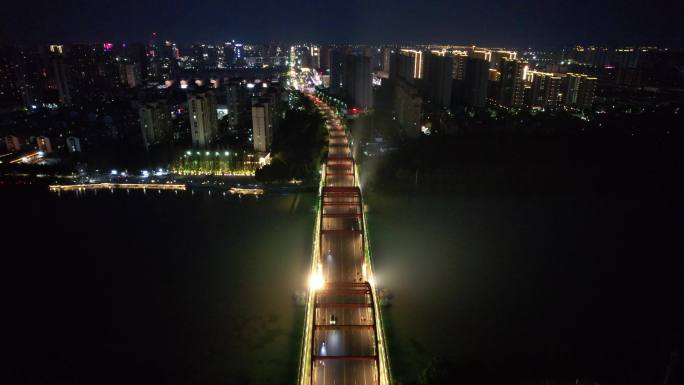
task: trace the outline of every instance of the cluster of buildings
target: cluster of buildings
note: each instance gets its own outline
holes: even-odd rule
[[[119,88],[134,88],[144,86],[155,86],[162,82],[179,80],[191,73],[207,77],[212,74],[221,74],[222,70],[247,70],[286,66],[288,47],[273,43],[265,45],[250,45],[231,41],[220,44],[197,44],[181,48],[171,41],[158,39],[155,33],[147,44],[108,43],[90,44],[55,44],[30,47],[0,47],[0,112],[25,108],[51,107],[85,103],[105,99]]]
[[[54,152],[55,150],[49,137],[45,136],[31,136],[23,140],[15,135],[10,134],[1,138],[8,155],[11,154],[20,154],[30,152],[39,152],[40,154],[48,156]],[[67,136],[64,141],[66,151],[72,154],[81,152],[81,146],[80,141],[77,137],[71,136]]]
[[[307,45],[293,47],[299,60],[302,69],[317,71],[321,74],[321,84],[329,89],[330,94],[346,101],[348,105],[361,111],[371,110],[373,106],[373,84],[374,72],[377,68],[375,51],[369,47],[358,47],[346,46],[342,47]]]
[[[154,33],[148,44],[105,43],[93,44],[56,44],[31,47],[0,47],[0,137],[12,137],[0,144],[1,150],[27,149],[38,146],[35,137],[52,139],[55,151],[65,153],[71,148],[91,150],[96,143],[121,142],[148,149],[168,143],[197,148],[210,148],[227,135],[237,135],[238,130],[251,150],[268,152],[281,112],[280,103],[284,96],[279,81],[279,76],[287,62],[288,48],[278,44],[250,45],[232,41],[219,44],[196,44],[182,49],[171,41],[161,41]],[[68,145],[67,137],[80,141],[79,145]]]
[[[641,87],[647,84],[663,84],[670,80],[660,69],[659,64],[672,69],[673,57],[667,50],[654,47],[633,47],[611,48],[590,46],[548,51],[525,50],[520,52],[509,49],[446,45],[407,46],[339,46],[308,44],[293,47],[302,68],[316,73],[321,78],[316,86],[328,94],[346,102],[347,106],[362,112],[373,109],[375,105],[373,87],[386,82],[392,89],[393,115],[410,137],[430,130],[431,125],[458,111],[474,112],[478,109],[493,108],[511,111],[526,109],[551,111],[562,110],[587,113],[596,106],[599,82],[604,90],[613,86]]]
[[[416,48],[402,48],[392,49],[389,54],[389,78],[395,86],[395,111],[397,119],[409,136],[417,136],[421,131],[425,131],[426,113],[438,113],[439,109],[453,110],[461,108],[476,109],[494,105],[510,109],[519,109],[524,107],[548,109],[567,108],[582,110],[591,108],[595,97],[598,78],[584,74],[543,72],[532,69],[527,61],[521,59],[515,51],[478,48],[474,47],[440,48],[431,47],[430,49]]]
[[[443,111],[470,110],[496,106],[508,109],[535,108],[550,110],[562,108],[580,110],[586,110],[592,107],[595,97],[598,77],[582,72],[541,70],[533,63],[510,50],[481,48],[473,46],[427,46],[411,47],[329,46],[308,44],[293,47],[301,68],[315,72],[320,78],[320,84],[316,85],[332,96],[345,101],[348,107],[362,112],[374,109],[373,87],[385,81],[393,88],[393,108],[396,119],[409,136],[416,136],[429,129],[431,116],[440,116]]]
[[[210,86],[186,87],[182,89],[186,99],[180,102],[162,98],[151,99],[138,106],[141,135],[144,146],[149,147],[162,143],[179,141],[183,135],[183,129],[173,122],[179,116],[187,117],[182,121],[190,123],[184,131],[189,131],[191,148],[202,149],[212,148],[220,138],[241,131],[247,131],[249,149],[258,152],[268,152],[283,112],[281,106],[287,97],[277,78],[262,79],[253,79],[231,78],[219,81],[209,82]]]
[[[318,88],[344,102],[354,112],[372,111],[375,107],[374,88],[383,83],[390,88],[392,114],[408,136],[417,136],[456,112],[492,108],[513,111],[523,109],[588,111],[595,105],[599,80],[603,91],[610,84],[622,87],[640,87],[645,84],[658,84],[659,64],[668,51],[652,47],[628,47],[612,49],[591,46],[552,51],[527,50],[520,52],[512,50],[471,46],[341,46],[309,44],[285,46],[276,43],[257,45],[230,41],[217,44],[196,44],[183,47],[153,34],[147,43],[54,44],[35,47],[0,47],[0,139],[0,149],[39,148],[64,153],[86,151],[113,141],[148,149],[165,144],[176,144],[201,149],[220,146],[227,137],[240,138],[241,146],[256,152],[268,152],[283,113],[281,105],[288,97],[279,79],[286,65],[294,63],[304,71],[309,71]]]

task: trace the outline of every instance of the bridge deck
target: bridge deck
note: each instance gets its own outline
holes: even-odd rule
[[[362,197],[356,176],[355,164],[349,138],[343,125],[326,105],[314,96],[309,96],[318,108],[325,113],[329,135],[328,157],[325,163],[323,185],[321,192],[317,258],[318,269],[324,280],[323,287],[312,291],[312,299],[309,303],[311,315],[308,319],[310,335],[306,339],[310,344],[302,360],[310,366],[303,369],[301,385],[331,385],[354,384],[373,385],[387,382],[387,374],[381,375],[384,361],[381,357],[384,352],[379,343],[377,307],[374,297],[374,291],[369,281],[369,268],[366,253]]]

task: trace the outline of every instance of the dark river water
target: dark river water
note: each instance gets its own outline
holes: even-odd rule
[[[665,195],[630,197],[584,194],[569,196],[537,196],[399,195],[368,194],[370,240],[373,247],[378,285],[389,289],[393,295],[392,304],[385,312],[395,374],[406,383],[418,377],[432,357],[441,356],[448,362],[445,369],[454,383],[495,383],[559,381],[563,380],[621,384],[662,384],[672,351],[681,354],[684,325],[684,277],[682,236],[684,208],[682,197]],[[681,371],[681,360],[674,359],[674,367]]]
[[[296,376],[304,309],[293,304],[293,292],[305,286],[314,220],[315,194],[267,195],[260,198],[165,192],[56,194],[34,189],[0,189],[3,212],[4,350],[11,357],[9,374],[17,384],[293,384]],[[405,384],[412,383],[434,356],[445,357],[453,383],[499,382],[595,381],[608,384],[661,384],[672,352],[681,352],[684,301],[682,232],[684,207],[680,196],[623,197],[594,195],[517,197],[450,195],[390,195],[371,193],[366,196],[378,286],[387,288],[394,296],[385,312],[394,373]]]
[[[292,384],[296,379],[304,308],[295,306],[292,293],[306,285],[314,221],[315,194],[253,197],[209,196],[206,191],[199,193],[147,192],[89,192],[83,196],[23,189],[0,191],[5,212],[3,231],[5,278],[10,299],[3,312],[9,324],[3,331],[15,363],[11,372],[17,383],[48,384],[56,383],[239,384]]]

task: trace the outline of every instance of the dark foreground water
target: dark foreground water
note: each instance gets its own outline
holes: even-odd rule
[[[684,202],[681,196],[648,194],[633,196],[583,194],[539,196],[405,195],[374,194],[367,194],[370,236],[375,258],[377,283],[393,292],[392,306],[385,311],[395,375],[405,384],[417,379],[434,356],[444,357],[437,366],[449,378],[441,383],[542,383],[561,380],[615,384],[663,384],[671,352],[679,353],[678,378],[683,379],[681,360],[684,324],[684,274],[682,232],[684,225]]]
[[[296,377],[303,309],[292,305],[292,291],[304,287],[309,263],[315,194],[239,198],[185,193],[89,193],[79,197],[72,193],[52,194],[43,190],[2,188],[0,194],[2,204],[3,352],[9,357],[8,384],[292,384]],[[684,210],[681,196],[648,194],[636,196],[587,194],[526,196],[407,194],[398,195],[371,193],[366,196],[378,284],[393,292],[392,306],[385,309],[394,372],[404,385],[415,382],[434,357],[444,357],[436,366],[448,379],[440,383],[556,383],[561,380],[615,384],[662,384],[671,352],[679,352],[679,363],[673,364],[681,380],[684,280],[682,235]]]
[[[80,197],[73,193],[52,194],[43,190],[2,188],[0,195],[3,208],[2,244],[3,276],[3,351],[10,359],[9,370],[0,375],[12,379],[2,383],[33,384],[293,384],[296,378],[304,308],[295,306],[291,297],[296,289],[305,287],[310,258],[314,194],[254,197],[209,196],[205,193],[114,192],[90,192]]]

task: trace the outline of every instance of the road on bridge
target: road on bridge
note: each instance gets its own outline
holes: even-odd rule
[[[389,371],[379,308],[376,302],[369,256],[367,252],[363,202],[349,136],[343,123],[329,106],[311,92],[306,94],[324,115],[329,136],[328,153],[323,170],[318,222],[310,286],[310,294],[300,380],[300,385],[336,385],[349,384],[362,385],[389,384]]]

